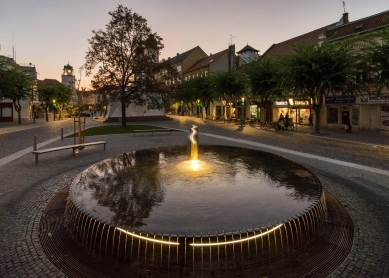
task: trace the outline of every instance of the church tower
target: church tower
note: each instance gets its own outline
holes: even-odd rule
[[[76,80],[75,78],[74,71],[73,67],[69,65],[69,62],[68,64],[64,66],[63,70],[62,79],[62,84],[63,84],[70,87],[70,88],[75,89],[75,85]]]

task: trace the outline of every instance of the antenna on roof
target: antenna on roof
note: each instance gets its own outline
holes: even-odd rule
[[[341,1],[343,2],[344,13],[346,13],[345,10],[345,1]]]
[[[230,41],[229,45],[232,45],[233,44],[232,41],[234,38],[237,38],[231,34],[230,35],[229,41]]]

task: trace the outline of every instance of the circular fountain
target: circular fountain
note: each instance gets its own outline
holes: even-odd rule
[[[195,146],[191,145],[141,150],[127,153],[94,164],[76,177],[70,188],[65,217],[69,233],[74,240],[85,248],[93,256],[100,259],[107,259],[152,269],[160,269],[169,273],[187,273],[198,274],[252,268],[294,256],[320,237],[322,224],[327,215],[324,197],[320,182],[310,171],[296,163],[272,154],[250,149],[227,146]],[[193,155],[200,159],[192,160]]]

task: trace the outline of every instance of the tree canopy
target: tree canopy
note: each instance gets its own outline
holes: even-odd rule
[[[7,98],[13,100],[14,107],[18,114],[18,123],[21,124],[21,117],[20,113],[22,108],[20,102],[22,100],[31,99],[34,88],[35,82],[34,78],[29,74],[24,71],[17,65],[12,65],[0,59],[0,99]]]
[[[278,69],[278,65],[276,60],[272,58],[265,58],[249,63],[242,68],[244,78],[244,82],[246,86],[246,90],[251,96],[252,99],[259,101],[262,108],[266,108],[270,106],[275,99],[282,97],[282,93],[278,85],[277,74]],[[261,121],[263,121],[265,117],[261,114]],[[262,113],[264,114],[266,110],[261,109]]]
[[[97,67],[97,71],[93,79],[103,81],[105,85],[112,86],[117,89],[110,91],[110,97],[111,101],[120,101],[122,113],[122,125],[126,127],[126,108],[130,103],[134,103],[138,105],[147,105],[148,108],[157,108],[161,109],[163,106],[163,98],[161,94],[166,93],[164,83],[156,78],[157,73],[161,71],[161,67],[167,65],[158,63],[158,56],[161,49],[163,49],[162,38],[155,33],[148,27],[146,19],[129,9],[118,4],[117,10],[108,13],[112,17],[105,30],[92,31],[94,36],[88,40],[90,46],[86,54],[86,61],[84,66],[87,76],[91,75],[93,70]]]
[[[47,107],[54,104],[56,109],[58,109],[62,118],[62,112],[65,105],[70,103],[72,97],[73,91],[67,86],[60,83],[59,84],[42,86],[38,86],[37,92],[39,101],[41,101],[46,115],[46,121],[48,121]],[[55,104],[54,102],[55,99]]]
[[[319,133],[320,112],[324,100],[324,96],[332,94],[353,95],[362,91],[362,86],[356,82],[356,77],[360,72],[356,66],[357,56],[353,51],[353,46],[343,43],[337,43],[325,42],[320,45],[314,44],[303,44],[295,46],[295,53],[283,56],[279,61],[280,65],[277,73],[280,87],[286,95],[290,93],[304,97],[309,97],[312,101],[312,105],[316,115],[315,133]]]

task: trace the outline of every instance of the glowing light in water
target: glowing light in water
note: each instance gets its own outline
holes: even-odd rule
[[[193,246],[214,246],[221,245],[232,244],[247,241],[266,235],[280,228],[283,224],[281,224],[263,233],[246,238],[242,239],[229,241],[227,242],[209,243],[193,243],[189,245]]]
[[[179,243],[178,242],[174,242],[159,240],[138,235],[134,233],[132,233],[120,228],[115,228],[118,229],[118,230],[135,237],[146,240],[146,241],[150,241],[163,244],[174,245],[179,245]]]
[[[201,165],[199,160],[190,160],[189,165],[191,169],[195,171],[200,170],[200,167]]]

